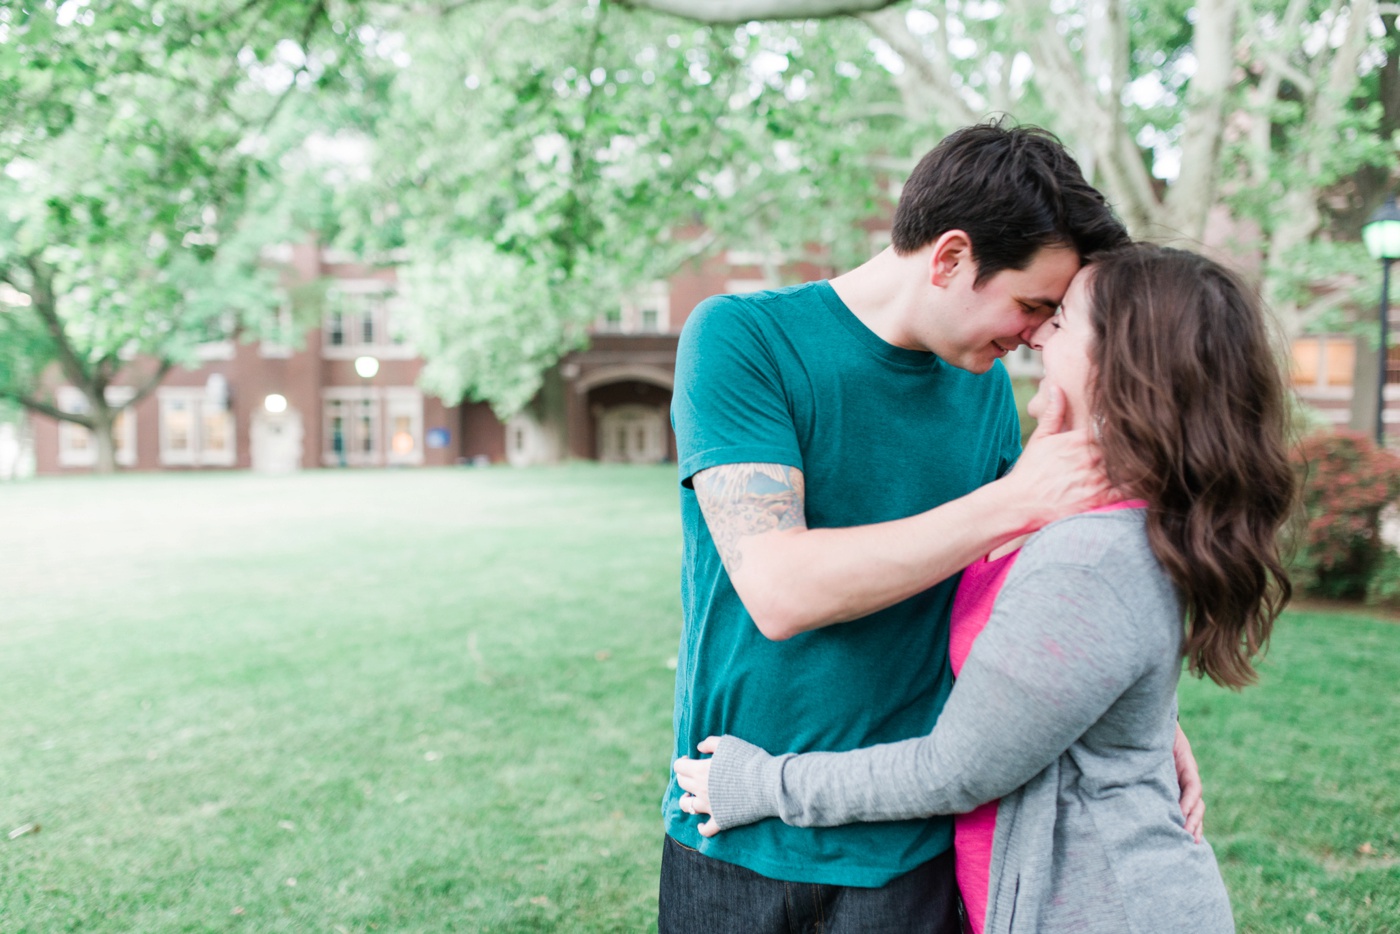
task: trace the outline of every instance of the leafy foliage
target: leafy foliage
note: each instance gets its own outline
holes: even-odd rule
[[[429,361],[424,384],[453,402],[464,395],[491,400],[502,415],[518,410],[538,389],[542,371],[585,339],[586,326],[632,290],[670,274],[719,243],[776,255],[851,262],[868,251],[863,223],[884,196],[868,156],[901,133],[873,134],[892,125],[888,113],[865,106],[889,90],[889,80],[853,22],[712,29],[652,14],[625,14],[604,3],[541,9],[526,3],[477,3],[454,15],[399,10],[383,28],[401,39],[406,58],[389,68],[385,95],[377,108],[361,116],[374,147],[366,182],[343,192],[348,215],[339,239],[362,253],[402,247],[413,333]]]
[[[0,277],[10,288],[0,316],[0,395],[96,430],[104,467],[110,468],[110,425],[118,409],[108,405],[104,391],[124,370],[139,389],[133,405],[176,363],[191,361],[198,343],[267,323],[281,298],[258,259],[263,246],[294,233],[293,200],[288,198],[278,160],[296,140],[283,122],[290,99],[338,74],[325,68],[340,52],[312,58],[310,39],[329,34],[327,6],[318,2],[199,0],[178,4],[73,2],[0,7],[0,241]],[[51,363],[88,398],[88,416],[58,412],[40,379]]]
[[[340,0],[76,0],[0,9],[0,271],[31,303],[0,313],[0,394],[37,404],[36,375],[55,360],[103,413],[100,387],[133,358],[152,361],[152,378],[212,333],[257,331],[280,296],[256,270],[262,245],[313,230],[368,257],[402,256],[414,336],[430,359],[425,386],[447,398],[487,398],[508,415],[538,390],[542,372],[585,339],[587,325],[630,292],[723,245],[771,256],[846,268],[869,255],[868,224],[890,201],[888,186],[950,128],[1001,110],[1060,132],[1139,230],[1197,235],[1207,216],[1228,218],[1232,250],[1261,257],[1265,290],[1294,332],[1313,319],[1332,327],[1375,276],[1354,244],[1356,221],[1386,189],[1396,161],[1395,16],[1365,2],[1159,0],[1146,4],[987,2],[852,3],[779,3],[791,20],[715,26],[712,4],[694,2],[691,21],[608,0],[448,0],[369,5]],[[1231,42],[1207,56],[1212,31],[1229,31]],[[54,283],[49,319],[33,296]]]
[[[771,7],[790,19],[721,27],[708,3],[667,2],[690,22],[597,0],[553,4],[481,0],[383,17],[383,34],[399,37],[409,63],[384,72],[388,92],[366,128],[376,141],[372,185],[356,194],[365,222],[346,229],[348,243],[402,245],[439,286],[415,300],[417,333],[442,361],[432,388],[492,399],[509,412],[539,384],[538,372],[582,340],[581,330],[630,287],[666,275],[714,242],[799,256],[826,246],[823,258],[846,267],[869,253],[862,226],[886,197],[878,185],[905,172],[946,130],[999,110],[1061,132],[1137,230],[1156,236],[1202,238],[1208,216],[1225,220],[1227,249],[1259,260],[1264,289],[1290,333],[1309,325],[1336,327],[1375,276],[1334,206],[1374,203],[1397,154],[1388,131],[1400,113],[1380,77],[1391,63],[1394,19],[1363,2],[1328,4],[1257,0],[1242,5],[1174,0],[1095,7],[1073,2],[1046,7],[1017,0],[962,5],[924,0],[870,12],[888,4],[793,2]],[[529,309],[481,311],[481,331],[453,321],[484,287],[465,282],[464,250],[510,277],[503,290],[530,296]]]
[[[1306,592],[1334,598],[1359,598],[1367,594],[1368,585],[1387,551],[1380,535],[1380,512],[1400,495],[1400,456],[1377,447],[1367,436],[1354,432],[1341,431],[1312,434],[1301,442],[1292,456],[1302,483],[1301,512],[1295,531],[1293,570],[1296,584]]]
[[[1365,602],[1373,606],[1400,607],[1400,554],[1388,548],[1382,555],[1367,584]]]
[[[1200,242],[1211,238],[1261,268],[1263,290],[1293,334],[1350,293],[1354,280],[1337,284],[1339,270],[1327,264],[1336,254],[1304,248],[1315,241],[1343,241],[1355,246],[1360,223],[1392,188],[1400,117],[1400,71],[1396,62],[1396,13],[1366,0],[1332,3],[1303,0],[1156,0],[1150,3],[1035,3],[1028,0],[993,0],[971,4],[921,0],[872,13],[864,3],[786,3],[787,16],[857,15],[869,28],[892,72],[911,124],[938,130],[1002,110],[1060,133],[1138,236]],[[667,7],[706,17],[704,0],[670,0]],[[1340,287],[1304,290],[1299,284],[1320,281]]]

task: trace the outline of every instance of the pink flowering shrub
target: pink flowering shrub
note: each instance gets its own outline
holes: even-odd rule
[[[1380,448],[1365,434],[1349,431],[1334,431],[1309,435],[1293,450],[1292,459],[1301,481],[1300,514],[1293,531],[1293,578],[1296,587],[1303,592],[1334,598],[1358,599],[1366,595],[1370,581],[1388,550],[1380,535],[1380,513],[1400,495],[1400,456]]]

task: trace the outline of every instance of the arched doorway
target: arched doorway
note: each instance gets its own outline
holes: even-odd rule
[[[585,444],[576,449],[576,456],[589,456],[601,461],[620,463],[659,463],[675,459],[675,445],[669,417],[671,399],[672,374],[657,366],[616,366],[599,368],[585,375],[575,383],[575,391],[583,405],[579,407],[584,423],[579,425],[585,432]]]

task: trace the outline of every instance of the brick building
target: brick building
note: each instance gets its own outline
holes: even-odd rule
[[[198,367],[174,370],[157,390],[121,416],[115,430],[118,466],[138,470],[248,468],[276,472],[317,467],[403,467],[505,462],[520,466],[572,458],[620,462],[674,462],[676,453],[669,412],[678,335],[692,308],[708,295],[771,288],[776,264],[763,254],[729,249],[702,259],[598,315],[588,348],[571,353],[546,375],[544,390],[527,410],[503,423],[485,403],[448,404],[416,386],[424,361],[397,337],[393,317],[405,298],[397,293],[394,267],[369,267],[336,250],[297,244],[279,254],[289,292],[310,282],[325,285],[324,319],[296,341],[216,342],[201,346]],[[1293,380],[1301,399],[1335,425],[1350,419],[1354,380],[1358,382],[1356,341],[1348,335],[1299,337],[1293,344]],[[85,428],[41,416],[30,416],[25,437],[36,473],[55,474],[91,470],[96,447]],[[1389,433],[1400,420],[1400,348],[1395,348],[1390,365],[1386,419]],[[1013,375],[1039,376],[1039,357],[1024,347],[1005,361]],[[831,276],[836,270],[808,263],[782,267],[780,274],[788,282]],[[76,389],[56,383],[51,388],[58,407],[77,411],[84,401]],[[132,395],[130,387],[117,385],[108,390],[113,401]],[[0,462],[15,443],[10,434],[0,438]],[[15,470],[0,463],[0,478]]]
[[[335,250],[300,244],[278,254],[289,293],[310,282],[325,285],[324,320],[297,340],[246,342],[223,340],[200,346],[198,366],[173,370],[159,388],[121,416],[115,429],[116,457],[120,468],[140,470],[247,468],[276,472],[317,467],[402,467],[501,462],[523,465],[573,458],[634,462],[674,461],[676,455],[669,412],[678,334],[693,306],[712,293],[761,289],[775,284],[763,270],[774,268],[762,255],[729,251],[706,258],[600,313],[587,348],[567,355],[547,376],[540,396],[526,411],[502,423],[485,403],[448,404],[416,386],[424,361],[397,334],[393,319],[405,298],[397,293],[394,267],[369,267]],[[96,446],[86,428],[42,416],[31,416],[28,431],[36,473],[53,474],[92,470]],[[85,400],[73,387],[56,382],[50,387],[59,408],[79,411]],[[830,275],[835,271],[806,264],[782,268],[790,282]],[[132,395],[132,388],[116,384],[108,391],[113,402]]]

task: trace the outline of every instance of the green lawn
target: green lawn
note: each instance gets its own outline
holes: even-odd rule
[[[533,471],[315,472],[281,479],[235,474],[75,478],[0,487],[0,833],[37,823],[39,831],[0,839],[0,932],[345,931],[644,931],[653,926],[660,831],[657,803],[667,775],[680,550],[673,469],[578,467]],[[1182,718],[1196,745],[1208,783],[1208,832],[1222,860],[1242,931],[1400,931],[1400,626],[1350,615],[1294,615],[1282,623],[1260,687],[1238,695],[1193,682],[1183,686]]]

